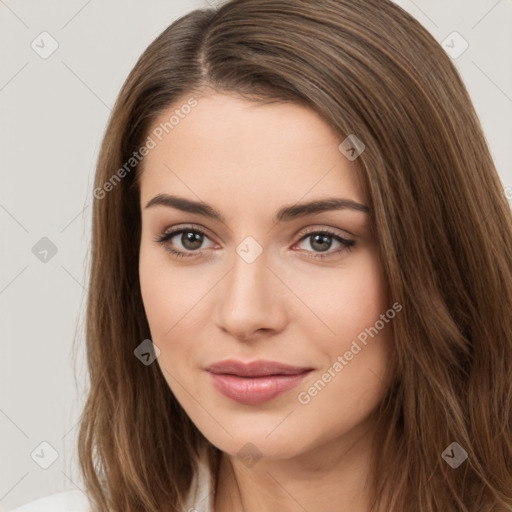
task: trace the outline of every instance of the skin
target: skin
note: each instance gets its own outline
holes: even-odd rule
[[[224,452],[215,497],[215,511],[316,511],[335,510],[356,512],[368,510],[369,496],[364,484],[371,465],[370,446],[375,421],[374,412],[388,388],[383,376],[390,362],[392,347],[391,321],[306,405],[298,402],[298,393],[311,387],[361,333],[390,308],[382,265],[368,214],[350,209],[332,210],[280,223],[271,221],[275,211],[286,205],[331,197],[346,198],[368,206],[359,162],[349,160],[337,148],[343,140],[312,110],[297,103],[258,104],[233,95],[207,92],[195,97],[199,102],[145,158],[140,186],[142,230],[140,249],[140,286],[153,341],[161,351],[157,360],[174,395],[197,427],[211,443]],[[244,405],[228,399],[213,387],[205,366],[229,358],[247,361],[266,359],[314,369],[299,386],[261,405]],[[144,207],[157,194],[170,194],[209,204],[225,217],[225,222],[161,205]],[[178,233],[166,245],[196,256],[176,259],[156,238],[176,227],[201,229],[206,235],[199,246],[188,243]],[[320,231],[326,228],[356,243],[348,250],[332,237],[329,249],[323,252],[312,236],[303,239],[306,230]],[[263,252],[250,264],[235,251],[248,235],[255,239]],[[250,466],[236,454],[249,441],[259,452]],[[154,125],[164,122],[189,96],[169,108]],[[332,256],[322,260],[313,257],[326,252]]]

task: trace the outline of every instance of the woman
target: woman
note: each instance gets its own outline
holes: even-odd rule
[[[511,362],[512,358],[512,217],[472,102],[452,62],[432,36],[405,11],[389,1],[319,0],[232,0],[216,10],[197,10],[176,21],[147,48],[124,84],[107,128],[96,172],[87,344],[91,389],[82,417],[78,448],[88,499],[80,498],[81,510],[138,511],[253,511],[290,510],[413,511],[430,512],[512,510]],[[62,511],[77,493],[62,495]]]

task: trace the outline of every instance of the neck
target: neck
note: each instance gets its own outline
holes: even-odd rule
[[[239,458],[223,453],[220,464],[215,497],[215,512],[293,512],[300,511],[317,512],[335,509],[339,511],[364,512],[369,511],[370,493],[366,483],[371,465],[371,452],[372,430],[367,426],[359,425],[357,429],[318,447],[289,458],[272,459],[263,457],[250,467],[246,466]]]

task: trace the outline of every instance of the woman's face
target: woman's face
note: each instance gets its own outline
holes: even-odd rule
[[[344,141],[312,110],[294,103],[260,105],[230,95],[210,94],[174,105],[156,122],[151,136],[156,144],[145,157],[141,185],[142,232],[140,250],[140,285],[153,342],[160,351],[157,361],[175,397],[206,438],[225,453],[286,459],[336,442],[342,435],[359,431],[388,388],[384,377],[391,350],[392,319],[397,312],[386,300],[386,284],[370,222],[360,166],[337,147]],[[265,364],[255,368],[251,377],[235,365],[208,371],[210,365],[228,360],[243,363],[265,360],[294,367],[288,370]],[[340,207],[329,206],[317,209],[302,205],[328,200],[343,201]]]

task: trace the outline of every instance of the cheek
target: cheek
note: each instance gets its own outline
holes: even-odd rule
[[[367,254],[365,258],[360,258],[356,269],[344,278],[339,280],[340,285],[337,299],[329,302],[329,309],[328,314],[335,326],[335,331],[342,339],[355,338],[367,328],[373,325],[388,308],[387,299],[387,289],[384,276],[380,265],[375,255]]]
[[[394,310],[390,310],[391,306],[388,302],[386,282],[382,267],[376,255],[370,253],[367,258],[361,260],[361,265],[359,271],[353,275],[349,285],[352,292],[349,296],[350,300],[346,301],[342,310],[342,322],[337,324],[342,346],[338,348],[338,354],[341,350],[347,363],[346,369],[351,368],[350,372],[356,385],[369,390],[374,386],[380,387],[379,379],[384,373],[390,355]]]
[[[312,314],[304,314],[304,307],[292,320],[308,332],[308,338],[315,341],[322,350],[330,354],[338,351],[367,328],[373,325],[388,308],[386,280],[377,255],[372,251],[362,251],[350,262],[350,266],[331,269],[327,272],[296,280],[296,291]]]
[[[141,250],[139,269],[139,275],[141,291],[146,317],[149,325],[151,341],[158,347],[160,353],[156,361],[162,371],[163,375],[174,394],[181,400],[186,400],[186,396],[181,396],[179,383],[183,381],[179,370],[183,366],[183,361],[190,359],[191,344],[187,338],[187,323],[189,319],[187,312],[195,301],[187,296],[187,290],[190,295],[190,282],[188,288],[186,281],[183,277],[183,272],[175,271],[168,264],[162,264],[162,256],[155,250],[147,251]]]
[[[173,311],[173,294],[164,292],[168,289],[166,281],[168,272],[164,269],[156,256],[156,251],[147,247],[147,244],[142,243],[140,248],[139,265],[139,278],[142,297],[146,315],[153,338],[159,337],[159,333],[165,329],[164,324],[167,317],[168,320],[168,312]]]
[[[146,315],[154,341],[171,338],[178,325],[185,324],[194,313],[194,306],[207,291],[207,283],[197,275],[198,271],[191,266],[182,268],[173,267],[167,254],[163,248],[148,247],[144,242],[141,246],[139,262],[139,277],[142,297]]]
[[[314,329],[310,330],[309,337],[316,340],[317,349],[323,354],[324,365],[312,381],[300,389],[303,393],[299,403],[317,410],[320,415],[323,410],[331,410],[332,427],[349,420],[346,418],[362,418],[373,409],[382,397],[387,385],[384,381],[392,350],[392,324],[395,312],[387,300],[387,288],[384,274],[376,254],[368,253],[363,257],[359,258],[357,264],[344,276],[326,283],[322,290],[309,299],[317,303],[314,307],[323,312],[322,321],[331,330],[330,335],[314,336]],[[318,328],[318,322],[314,325]]]

